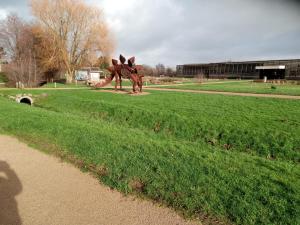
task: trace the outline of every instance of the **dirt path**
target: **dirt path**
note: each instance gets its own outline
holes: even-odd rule
[[[22,224],[27,225],[49,224],[78,225],[82,224],[87,225],[95,224],[100,225],[141,225],[145,224],[162,225],[185,225],[200,224],[195,222],[188,222],[169,209],[157,206],[150,202],[123,196],[118,191],[113,191],[102,185],[94,178],[91,175],[83,173],[78,169],[67,163],[62,162],[58,159],[35,150],[20,142],[17,139],[6,136],[0,136],[0,224],[11,225],[17,225]]]
[[[180,83],[164,84],[150,85],[148,86],[144,85],[144,87],[150,87],[148,88],[154,87],[152,88],[158,87],[162,87],[179,86],[187,86],[191,85],[191,86],[196,84],[200,84],[201,83],[197,83],[193,82],[194,83]],[[202,85],[217,84],[235,83],[246,83],[252,80],[248,80],[246,81],[219,81],[205,82],[205,80],[202,84],[201,82]]]
[[[141,92],[133,93],[133,92],[126,90],[116,90],[118,91],[112,90],[104,90],[98,89],[100,90],[95,90],[95,92],[111,93],[118,94],[123,94],[133,96],[149,95],[151,93],[147,92],[143,92],[145,91]]]
[[[271,98],[290,99],[296,99],[300,100],[300,96],[283,95],[275,94],[263,94],[247,93],[229,92],[217,91],[213,91],[195,90],[189,90],[179,89],[161,88],[145,87],[145,89],[150,90],[165,91],[178,92],[191,93],[216,94],[234,96],[243,96],[258,97]]]
[[[58,87],[56,88],[52,87],[48,87],[30,88],[24,88],[24,90],[76,90],[89,89],[90,87],[86,86],[88,87]],[[152,85],[144,85],[145,88],[149,87],[149,88],[153,87],[154,88],[158,86],[161,87],[178,86],[195,85],[195,83],[173,83],[175,84],[170,84]],[[213,82],[207,82],[201,83],[206,85],[211,84],[227,83],[231,83],[234,81],[217,81]],[[8,90],[17,89],[15,88],[8,88],[4,87],[0,89],[1,90]],[[103,88],[114,88],[114,85],[108,84],[110,85],[108,85]],[[127,88],[129,89],[133,87],[131,86],[123,86],[123,88]],[[237,81],[240,82],[247,82],[245,81]],[[3,85],[6,83],[0,83],[0,85],[3,84]]]
[[[144,90],[149,89],[147,90],[166,91],[180,92],[189,93],[218,94],[222,95],[237,96],[259,97],[267,98],[271,98],[288,99],[300,100],[300,96],[289,95],[271,94],[246,93],[238,92],[213,91],[199,90],[178,89],[166,88],[169,86],[195,85],[193,84],[175,84],[171,85],[158,85],[159,87],[155,86],[144,86],[143,88]],[[24,90],[77,90],[90,89],[85,87],[84,87],[82,88],[28,88]],[[230,81],[226,82],[225,81],[223,82],[213,82],[205,83],[207,86],[207,84],[226,83],[230,83]],[[114,87],[110,85],[105,87],[105,88],[110,89],[114,89]],[[98,89],[98,91],[106,92],[110,92],[112,91]],[[13,88],[1,88],[0,90],[10,90]],[[128,86],[123,86],[124,89],[129,89],[132,87]],[[244,82],[246,81],[242,81],[240,82]],[[164,87],[162,88],[158,88],[160,87]]]

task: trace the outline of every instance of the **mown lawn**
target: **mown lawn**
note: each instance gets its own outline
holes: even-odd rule
[[[292,95],[299,96],[300,94],[300,85],[282,84],[259,83],[253,82],[242,82],[238,81],[234,82],[215,83],[207,84],[208,83],[190,85],[172,86],[168,86],[168,88],[176,89],[199,90],[219,91],[232,92],[250,93],[273,94]]]
[[[81,160],[82,166],[97,173],[100,180],[107,185],[126,193],[134,192],[166,204],[187,214],[202,218],[207,214],[222,221],[237,224],[299,224],[300,218],[300,101],[246,97],[154,92],[145,96],[129,96],[86,90],[47,91],[26,91],[34,94],[47,93],[49,97],[42,97],[36,101],[35,107],[17,104],[4,97],[0,97],[0,132],[15,135],[46,151],[48,146],[64,155],[72,155]],[[19,91],[1,91],[2,95],[14,94]]]

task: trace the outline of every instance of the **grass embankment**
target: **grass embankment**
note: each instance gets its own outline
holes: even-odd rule
[[[91,91],[77,92],[73,94],[66,94],[63,92],[58,92],[50,96],[45,101],[37,102],[38,106],[51,110],[76,114],[87,118],[100,119],[131,127],[147,130],[165,138],[175,138],[180,141],[187,142],[200,143],[204,142],[216,146],[233,151],[238,151],[261,156],[266,158],[288,160],[296,162],[300,162],[300,153],[294,150],[300,146],[300,121],[299,117],[300,101],[289,101],[273,99],[263,99],[239,97],[231,97],[174,93],[165,93],[153,92],[153,95],[135,97],[114,95],[107,93],[99,93]]]
[[[171,85],[166,88],[176,89],[197,90],[218,91],[233,92],[248,93],[271,94],[294,95],[299,96],[300,94],[300,85],[282,84],[259,83],[251,82],[242,82],[236,81],[238,82],[231,82],[217,83],[205,84],[207,83],[190,85],[173,86]]]
[[[55,146],[64,153],[74,155],[91,168],[98,168],[99,179],[106,184],[126,193],[138,190],[144,195],[164,203],[191,215],[201,215],[207,214],[238,224],[298,224],[300,217],[300,204],[299,129],[300,118],[299,114],[300,102],[296,101],[219,96],[153,92],[151,95],[134,97],[82,90],[74,91],[65,91],[47,92],[49,97],[37,101],[37,107],[29,107],[0,98],[0,132],[13,134],[41,147],[45,142]],[[13,93],[11,90],[3,93]],[[234,143],[227,143],[230,139]]]

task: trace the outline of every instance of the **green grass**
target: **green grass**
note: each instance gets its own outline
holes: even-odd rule
[[[220,91],[231,92],[252,93],[271,94],[294,95],[299,96],[300,94],[300,85],[282,84],[259,83],[251,82],[238,82],[232,81],[234,82],[219,83],[205,84],[207,83],[201,84],[188,85],[174,86],[168,86],[168,88],[176,89],[199,90]],[[272,86],[276,87],[275,90]]]
[[[89,118],[106,120],[106,121],[147,130],[149,132],[153,132],[165,138],[175,138],[178,140],[199,143],[205,142],[221,147],[228,148],[232,151],[238,151],[261,156],[267,158],[286,160],[300,162],[300,153],[294,150],[300,146],[300,140],[298,137],[300,133],[300,124],[299,115],[300,101],[291,101],[236,97],[231,97],[203,95],[172,93],[165,93],[153,92],[153,94],[148,96],[140,96],[137,98],[101,93],[101,98],[99,98],[99,93],[91,91],[81,92],[76,91],[75,94],[66,95],[64,92],[59,92],[52,95],[45,101],[41,101],[37,103],[38,106],[54,111],[67,112]]]
[[[100,173],[99,178],[102,182],[125,193],[135,192],[129,184],[134,180],[138,180],[145,185],[139,194],[164,203],[189,215],[200,216],[207,213],[214,217],[237,224],[300,224],[300,169],[299,165],[300,101],[244,97],[155,92],[145,96],[129,96],[85,90],[41,91],[24,91],[36,94],[47,92],[49,97],[36,100],[36,107],[21,105],[0,96],[0,132],[16,135],[40,147],[47,143],[52,146],[57,146],[57,151],[80,158],[86,166],[105,168],[106,174]],[[0,92],[5,95],[17,93],[19,91],[10,90]]]

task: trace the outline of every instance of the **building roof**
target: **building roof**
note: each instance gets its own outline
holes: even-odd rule
[[[295,62],[300,62],[300,59],[279,59],[277,60],[266,60],[248,61],[228,61],[224,62],[206,63],[202,63],[186,64],[181,65],[183,66],[201,66],[217,64],[265,64],[263,63],[276,64],[288,63]]]
[[[256,68],[254,69],[260,70],[275,69],[284,69],[287,67],[284,65],[269,65],[267,66],[256,66]]]

